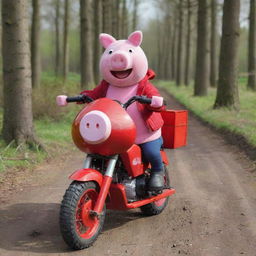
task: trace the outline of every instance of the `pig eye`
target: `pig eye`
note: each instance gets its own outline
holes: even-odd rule
[[[132,53],[134,51],[131,49],[129,49],[129,52]]]
[[[113,52],[113,50],[111,50],[107,53],[112,54]]]

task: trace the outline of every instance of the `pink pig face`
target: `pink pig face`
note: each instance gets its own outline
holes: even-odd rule
[[[106,34],[100,34],[100,41],[105,50],[101,58],[100,63],[100,70],[103,77],[107,82],[114,86],[123,87],[134,85],[143,79],[147,72],[148,68],[148,62],[144,52],[140,46],[142,39],[142,31],[135,31],[129,36],[127,40],[117,40],[110,35]]]

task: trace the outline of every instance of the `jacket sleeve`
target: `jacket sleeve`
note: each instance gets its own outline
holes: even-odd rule
[[[148,98],[152,98],[152,96],[161,96],[159,92],[156,87],[152,85],[152,84],[148,82],[146,90],[146,95]],[[151,106],[147,104],[146,107],[148,110],[156,112],[160,112],[166,109],[167,108],[163,105],[162,107],[156,108]]]
[[[86,90],[81,92],[80,94],[84,94],[87,95],[95,100],[99,98],[105,97],[106,95],[108,85],[103,80],[99,85],[92,90]]]

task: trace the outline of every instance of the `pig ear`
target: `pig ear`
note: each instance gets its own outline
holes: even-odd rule
[[[110,35],[109,34],[101,33],[99,37],[101,45],[105,48],[109,47],[108,46],[116,41],[116,39]]]
[[[135,46],[139,46],[142,42],[142,40],[143,36],[141,31],[136,31],[132,33],[131,33],[128,38],[128,41],[134,45]]]

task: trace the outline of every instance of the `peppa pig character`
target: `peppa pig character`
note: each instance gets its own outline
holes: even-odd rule
[[[151,164],[151,174],[148,186],[148,189],[152,191],[162,191],[164,184],[162,158],[161,159],[160,150],[162,145],[161,128],[163,124],[163,120],[160,113],[164,109],[163,100],[158,91],[149,81],[155,77],[155,73],[148,68],[148,62],[144,52],[140,46],[142,41],[142,31],[136,31],[129,35],[128,40],[117,40],[109,34],[100,34],[100,42],[105,49],[100,61],[100,71],[103,79],[99,85],[93,90],[86,90],[80,93],[85,94],[94,99],[105,97],[124,103],[133,96],[137,95],[152,98],[152,103],[148,105],[138,103],[130,105],[127,111],[135,123],[137,132],[135,143],[139,145],[142,150],[143,158]],[[65,98],[59,96],[59,105],[66,105]]]

